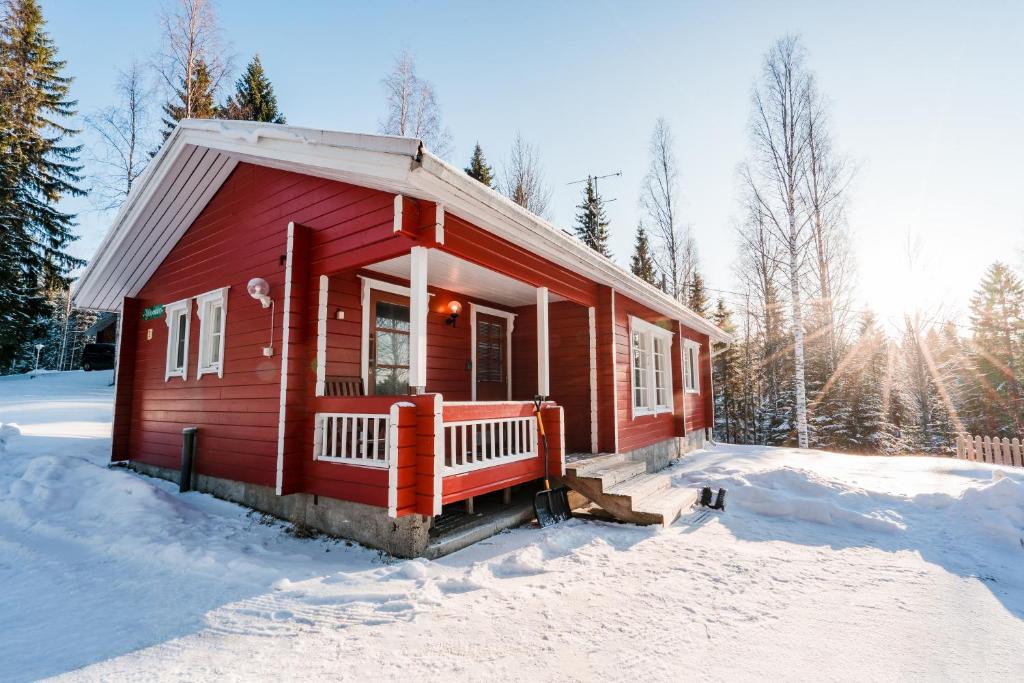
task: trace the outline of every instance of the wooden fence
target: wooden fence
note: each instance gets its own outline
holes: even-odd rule
[[[957,437],[956,444],[956,454],[958,458],[989,463],[1024,467],[1024,447],[1018,438],[1008,438],[972,436],[966,434],[962,434]]]

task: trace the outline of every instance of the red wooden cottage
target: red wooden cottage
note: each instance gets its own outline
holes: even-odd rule
[[[403,555],[423,554],[448,505],[535,482],[544,470],[530,403],[535,394],[549,397],[542,414],[552,443],[549,463],[554,474],[565,474],[567,454],[605,454],[654,469],[707,439],[712,418],[710,346],[729,337],[723,331],[561,231],[431,154],[418,140],[242,122],[183,121],[137,183],[74,293],[78,307],[121,312],[112,459],[157,476],[176,478],[180,465],[183,427],[197,426],[196,486],[246,505]]]

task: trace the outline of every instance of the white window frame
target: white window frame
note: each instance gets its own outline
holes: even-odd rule
[[[684,339],[682,347],[683,357],[683,371],[684,391],[688,393],[700,394],[700,354],[701,344],[695,341],[688,339]]]
[[[189,342],[191,323],[191,299],[184,299],[164,306],[165,319],[168,329],[168,333],[165,372],[165,382],[174,377],[179,377],[184,381],[187,377],[189,349]],[[175,358],[178,340],[177,333],[178,328],[177,321],[181,315],[185,315],[184,348],[182,368],[174,368],[173,358]]]
[[[217,374],[218,378],[223,378],[224,366],[224,355],[226,332],[226,322],[228,311],[227,303],[229,287],[224,287],[196,296],[197,314],[200,320],[199,343],[196,379],[200,378],[205,374]],[[219,334],[219,345],[218,362],[212,363],[207,360],[208,337],[212,335],[213,331],[207,314],[210,306],[218,303],[222,309]]]
[[[671,363],[671,353],[673,341],[673,332],[636,317],[629,316],[629,342],[631,405],[634,417],[645,415],[655,415],[674,412],[674,393]],[[639,336],[640,351],[645,357],[645,404],[637,406],[636,365],[634,350],[634,335]],[[659,376],[655,368],[655,344],[663,344],[661,356],[665,364],[661,376],[667,384],[661,388],[668,401],[659,405],[657,400],[658,388],[657,381]]]

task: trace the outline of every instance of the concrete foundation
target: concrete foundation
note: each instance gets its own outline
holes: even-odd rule
[[[696,430],[682,437],[676,437],[628,452],[627,454],[632,461],[646,461],[648,473],[658,472],[688,452],[703,448],[708,439],[707,430]]]
[[[415,557],[424,555],[430,542],[429,533],[431,518],[418,515],[408,515],[392,520],[384,508],[303,493],[278,496],[271,487],[201,475],[193,475],[193,489],[252,508],[296,525],[307,527],[330,535],[353,540],[361,544],[382,550],[396,557]],[[174,470],[130,461],[128,466],[140,473],[178,483],[180,473]]]

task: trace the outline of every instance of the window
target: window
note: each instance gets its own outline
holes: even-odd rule
[[[673,406],[670,351],[672,342],[672,332],[640,319],[631,317],[630,322],[633,409],[634,415],[653,414],[673,411]]]
[[[172,377],[180,377],[185,380],[187,373],[188,347],[191,311],[191,299],[186,299],[165,306],[166,322],[168,329],[168,342],[166,359],[165,382]]]
[[[476,355],[477,363],[477,382],[503,383],[505,362],[504,363],[505,329],[503,321],[496,319],[487,319],[480,315],[477,321],[476,337],[477,341]]]
[[[227,300],[227,287],[198,296],[197,301],[197,312],[200,319],[199,348],[199,355],[197,373],[197,379],[205,374],[217,373],[218,377],[223,377],[223,360],[225,336]]]
[[[408,299],[388,293],[374,291],[372,308],[374,312],[371,334],[371,343],[372,355],[371,371],[373,391],[374,395],[398,395],[407,394],[409,389],[410,337],[410,309]]]
[[[687,393],[699,393],[699,358],[700,344],[689,340],[684,340],[683,349],[684,371],[684,387]]]

